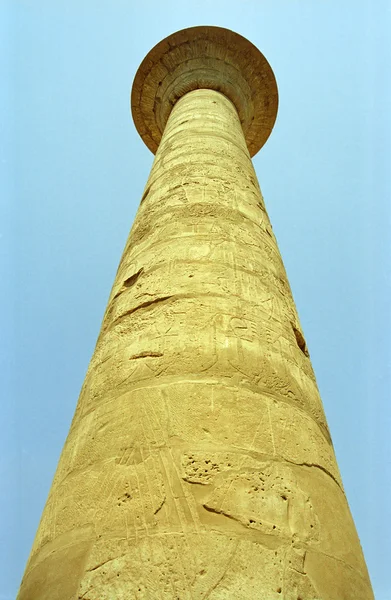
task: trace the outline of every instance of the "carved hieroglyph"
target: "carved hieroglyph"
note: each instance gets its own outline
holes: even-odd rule
[[[156,92],[176,85],[183,89],[166,118],[161,117],[162,141],[157,121],[140,132],[159,148],[118,270],[96,346],[21,585],[19,600],[123,600],[136,599],[225,600],[369,600],[373,597],[363,556],[343,489],[311,363],[282,262],[247,147],[257,150],[251,108],[235,104],[221,84],[224,73],[206,61],[216,78],[202,72],[211,89],[188,89],[180,77],[196,88],[187,62],[177,47],[187,43],[186,52],[202,63],[202,53],[227,35],[237,35],[216,28],[197,28],[176,34],[141,69],[134,84],[133,111],[139,130],[144,122],[138,99],[148,97],[154,118],[159,114]],[[275,119],[276,105],[268,64],[253,86],[269,82],[269,117],[257,121],[265,142]],[[237,43],[221,61],[228,63],[251,45],[238,36]],[[151,82],[145,81],[154,68],[160,74]]]

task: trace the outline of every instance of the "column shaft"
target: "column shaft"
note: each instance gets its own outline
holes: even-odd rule
[[[32,551],[18,599],[63,600],[121,600],[137,598],[304,600],[368,600],[372,597],[366,567],[343,489],[314,375],[285,272],[234,105],[219,92],[201,89],[186,94],[175,104],[168,121],[116,277],[95,350]]]

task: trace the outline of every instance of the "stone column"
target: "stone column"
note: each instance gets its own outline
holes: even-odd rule
[[[268,137],[276,115],[277,97],[273,75],[263,56],[247,41],[228,31],[204,26],[176,33],[152,50],[135,77],[132,106],[137,128],[156,156],[129,239],[124,250],[96,346],[20,590],[19,600],[122,600],[139,599],[221,600],[369,600],[373,597],[363,556],[343,488],[305,340],[278,249],[250,157]]]

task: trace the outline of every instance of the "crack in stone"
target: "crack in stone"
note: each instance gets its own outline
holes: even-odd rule
[[[183,480],[188,483],[194,485],[198,485],[205,486],[210,485],[210,482],[204,481],[194,481],[187,477],[182,477]]]
[[[166,501],[166,497],[165,495],[162,501],[155,511],[154,510],[154,515],[156,515],[162,508]]]
[[[86,570],[86,572],[91,572],[96,570],[108,563],[116,559],[108,559],[91,568]]]
[[[209,506],[206,504],[202,504],[203,508],[207,511],[213,513],[224,516],[228,518],[237,522],[244,527],[246,527],[243,522],[239,519],[225,512],[221,509],[220,510]]]
[[[129,356],[129,360],[136,360],[136,359],[152,357],[153,358],[162,357],[163,355],[163,353],[154,351],[145,351],[138,354],[134,355],[133,354],[130,358]]]
[[[111,301],[112,302],[117,298],[125,291],[136,283],[141,274],[143,273],[144,269],[140,268],[137,272],[125,280],[123,282],[122,286],[118,292],[114,295]]]
[[[116,326],[121,320],[137,311],[150,307],[152,305],[164,302],[175,297],[173,295],[160,297],[150,301],[144,302],[137,306],[127,311],[115,319],[110,326],[110,328]]]
[[[310,468],[312,467],[317,468],[322,471],[330,477],[338,486],[341,490],[344,495],[345,495],[345,493],[341,485],[334,475],[327,469],[319,464],[313,463],[302,462],[298,463],[290,460],[289,461],[285,456],[283,460],[291,464],[298,466],[305,466]]]
[[[238,541],[234,549],[225,566],[221,575],[216,583],[208,590],[206,594],[203,598],[203,600],[206,600],[219,585],[224,578],[227,573],[236,553],[237,549],[239,545],[239,541]]]

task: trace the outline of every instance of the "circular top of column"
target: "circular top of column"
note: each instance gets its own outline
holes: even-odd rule
[[[222,93],[231,100],[237,109],[250,155],[254,156],[264,144],[270,135],[276,119],[278,104],[278,93],[276,81],[271,67],[260,51],[244,37],[230,30],[212,26],[199,26],[181,30],[172,34],[160,42],[149,52],[140,65],[134,80],[131,95],[131,111],[136,128],[148,148],[155,153],[159,145],[164,129],[172,108],[178,99],[188,92],[198,89],[212,89]]]

